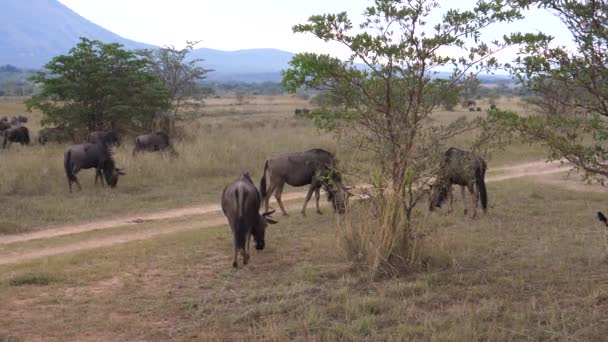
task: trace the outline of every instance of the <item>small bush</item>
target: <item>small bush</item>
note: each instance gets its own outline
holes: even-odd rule
[[[17,286],[30,285],[45,286],[57,281],[57,279],[51,275],[43,273],[28,273],[13,277],[8,283],[12,286]]]
[[[341,245],[348,259],[352,261],[356,268],[369,273],[373,276],[395,276],[413,269],[423,264],[421,249],[423,238],[428,235],[427,228],[422,222],[409,222],[402,205],[404,200],[401,196],[385,193],[354,204],[348,210],[344,220],[340,221],[338,225]]]

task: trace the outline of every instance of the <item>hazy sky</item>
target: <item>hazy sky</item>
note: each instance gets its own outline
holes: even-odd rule
[[[347,52],[340,46],[325,43],[309,35],[293,34],[291,28],[295,24],[304,23],[310,15],[347,11],[355,23],[359,22],[364,8],[370,4],[370,0],[307,0],[303,1],[281,0],[139,0],[58,0],[62,3],[89,20],[126,38],[150,44],[182,46],[185,40],[202,40],[199,46],[223,50],[233,50],[255,48],[274,48],[295,52],[311,51],[332,54],[345,57]],[[539,31],[555,35],[560,43],[569,43],[569,34],[560,20],[543,10],[533,10],[528,13],[525,21],[516,23],[493,26],[486,37],[490,41],[514,30]],[[471,8],[476,0],[442,0],[441,4],[444,9],[456,6],[465,9]]]

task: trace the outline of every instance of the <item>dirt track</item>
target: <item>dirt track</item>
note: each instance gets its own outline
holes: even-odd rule
[[[146,239],[161,235],[199,228],[206,228],[225,224],[225,218],[216,218],[202,219],[191,219],[184,223],[168,225],[159,229],[127,233],[77,242],[61,246],[44,248],[31,251],[0,254],[0,265],[23,262],[43,257],[84,250],[115,245],[121,243]],[[168,210],[133,216],[126,216],[119,219],[96,221],[81,224],[60,226],[30,233],[0,238],[0,246],[15,243],[46,239],[96,230],[101,230],[175,218],[212,214],[221,212],[219,205],[212,204]],[[487,177],[486,182],[495,182],[522,177],[547,175],[568,171],[568,166],[557,163],[547,163],[540,161],[490,169],[490,173],[499,172],[499,175]],[[304,198],[307,192],[293,192],[283,194],[283,200],[288,201]],[[287,204],[287,210],[293,213],[303,204],[299,202]]]

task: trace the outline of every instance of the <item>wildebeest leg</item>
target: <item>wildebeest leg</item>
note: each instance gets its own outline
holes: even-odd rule
[[[237,259],[238,253],[238,248],[236,243],[236,239],[235,238],[234,245],[234,251],[233,264],[232,264],[234,268],[238,267],[238,263]]]
[[[453,211],[453,199],[452,184],[448,185],[447,195],[448,199],[448,213],[452,213]]]
[[[284,185],[284,183],[279,185],[278,185],[275,193],[275,197],[280,208],[284,216],[289,216],[284,208],[281,198]]]
[[[316,189],[316,187],[313,182],[310,186],[304,202],[301,212],[303,216],[306,216],[305,212],[306,210],[307,204],[311,198],[313,193]]]
[[[316,204],[316,210],[318,214],[322,214],[322,213],[319,206],[320,194],[320,187],[319,187],[315,190]]]
[[[264,202],[265,210],[266,212],[270,210],[269,206],[269,202],[272,195],[276,189],[276,184],[271,181],[266,193],[266,197],[264,198]]]
[[[475,187],[476,186],[472,185],[468,187],[469,189],[471,199],[472,211],[473,211],[472,218],[475,218],[476,216],[476,205],[475,201],[477,200],[477,196],[475,192]]]
[[[467,213],[467,206],[465,196],[465,186],[460,185],[461,191],[462,202],[464,207],[464,214],[466,217]]]
[[[102,169],[96,169],[95,184],[96,186],[97,184],[98,177],[100,180],[103,188],[104,187],[105,189],[104,177],[103,179]]]
[[[249,259],[248,248],[249,243],[251,235],[252,234],[248,233],[246,235],[246,241],[245,246],[241,249],[241,253],[243,257],[243,261],[244,265],[248,264]]]

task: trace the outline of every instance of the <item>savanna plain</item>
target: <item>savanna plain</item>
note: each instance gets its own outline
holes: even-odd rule
[[[582,184],[577,176],[556,165],[544,164],[542,147],[514,142],[488,160],[487,184],[490,201],[489,212],[474,219],[464,216],[457,188],[453,214],[443,209],[430,214],[422,204],[416,216],[427,228],[420,265],[398,277],[370,277],[352,267],[343,254],[335,222],[341,219],[325,204],[318,216],[310,203],[307,217],[299,215],[304,189],[285,189],[289,218],[274,214],[280,223],[268,228],[265,251],[254,251],[250,264],[234,270],[231,266],[232,240],[228,226],[218,207],[221,189],[247,168],[258,181],[266,158],[276,154],[320,147],[335,153],[346,172],[346,183],[353,186],[361,182],[347,170],[372,171],[375,165],[370,155],[314,128],[309,121],[294,116],[294,108],[311,107],[307,100],[290,96],[251,96],[244,100],[228,97],[209,99],[197,116],[179,124],[181,138],[174,143],[179,157],[145,154],[132,157],[130,138],[114,152],[117,164],[127,172],[114,190],[93,186],[94,173],[87,169],[78,174],[84,189],[69,195],[62,165],[65,146],[56,144],[22,147],[15,145],[0,152],[0,341],[235,340],[319,340],[370,341],[415,340],[461,341],[558,340],[603,341],[608,335],[608,264],[604,231],[594,214],[604,208],[606,194],[602,187]],[[21,98],[0,100],[0,115],[25,112]],[[452,112],[435,112],[432,118],[446,123],[464,115],[484,115],[459,108]],[[497,105],[523,113],[528,109],[517,98],[501,99]],[[39,127],[40,113],[32,112],[28,124],[35,137]],[[355,212],[361,201],[351,200],[349,212]],[[464,145],[469,136],[451,142],[456,146]]]

